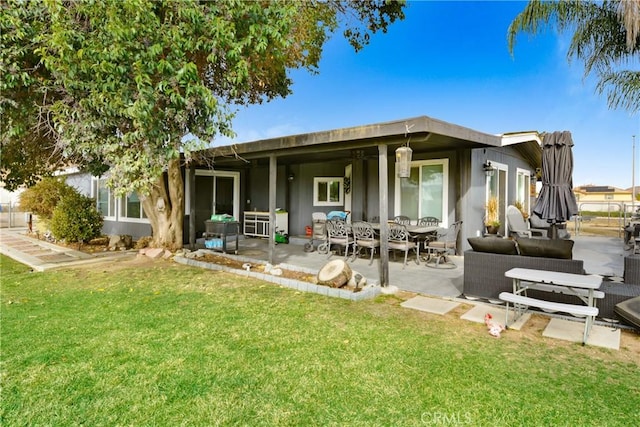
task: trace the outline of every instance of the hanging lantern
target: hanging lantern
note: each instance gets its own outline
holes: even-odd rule
[[[412,158],[412,149],[407,146],[402,146],[397,148],[395,152],[396,156],[396,173],[399,178],[408,178],[410,175],[411,164]]]

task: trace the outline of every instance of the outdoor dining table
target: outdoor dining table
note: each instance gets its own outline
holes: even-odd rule
[[[421,237],[433,234],[440,228],[437,226],[427,226],[409,225],[405,225],[406,228],[410,235],[411,235],[415,238],[417,237]],[[371,223],[372,228],[379,233],[381,227],[381,223]]]

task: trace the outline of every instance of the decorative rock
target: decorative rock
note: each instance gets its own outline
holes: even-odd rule
[[[122,250],[126,250],[132,248],[133,242],[132,236],[128,235],[110,235],[109,238],[109,242],[108,246],[109,250],[115,250],[117,249]]]
[[[160,248],[150,248],[146,250],[145,255],[150,258],[155,259],[156,259],[162,256],[164,252],[164,249]]]

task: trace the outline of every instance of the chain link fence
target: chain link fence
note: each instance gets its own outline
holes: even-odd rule
[[[31,213],[23,210],[18,204],[11,202],[7,203],[0,203],[0,228],[29,228],[32,218]]]

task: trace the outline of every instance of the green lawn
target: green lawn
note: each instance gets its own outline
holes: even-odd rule
[[[38,273],[1,256],[1,395],[0,426],[205,426],[214,425],[271,426],[356,425],[360,426],[453,425],[507,426],[528,425],[564,425],[569,426],[640,425],[640,356],[566,343],[556,345],[507,331],[500,340],[490,337],[484,326],[461,320],[455,315],[437,316],[401,308],[397,298],[389,296],[357,303],[294,291],[248,278],[158,261],[125,268],[121,266]]]

